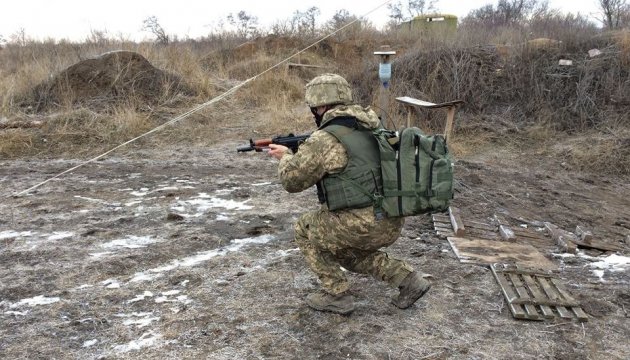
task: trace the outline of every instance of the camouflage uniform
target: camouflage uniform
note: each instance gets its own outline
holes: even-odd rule
[[[295,226],[295,238],[309,266],[318,276],[325,291],[334,295],[344,293],[349,287],[348,281],[340,266],[353,272],[371,275],[396,287],[413,271],[412,267],[403,261],[392,258],[379,249],[393,244],[400,234],[404,220],[400,218],[389,218],[376,222],[372,207],[341,210],[330,212],[324,203],[320,209],[303,214],[298,220]],[[327,174],[333,174],[341,172],[349,161],[344,147],[333,135],[319,129],[301,146],[297,154],[286,153],[279,162],[279,176],[285,189],[290,192],[300,192],[313,186]],[[336,117],[349,116],[355,117],[360,124],[368,128],[377,128],[381,122],[372,110],[355,105],[337,105],[324,114],[322,125]]]

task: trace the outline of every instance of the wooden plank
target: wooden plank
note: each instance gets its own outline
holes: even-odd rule
[[[541,304],[542,301],[548,301],[548,299],[539,288],[536,278],[529,275],[523,274],[522,277],[524,281],[527,285],[530,291],[534,297],[534,301],[535,299],[538,305],[539,304],[544,317],[547,318],[554,318],[554,313],[549,304],[547,305]]]
[[[587,243],[576,239],[575,243],[577,246],[585,248],[590,248],[607,251],[624,251],[623,247],[612,244],[607,243],[597,239],[592,239],[591,241]]]
[[[580,241],[587,244],[590,244],[593,239],[593,236],[591,232],[578,225],[576,228],[575,233]]]
[[[497,226],[489,224],[471,220],[463,220],[464,227],[472,227],[486,230],[491,231],[497,231]],[[450,224],[451,220],[450,221],[450,216],[446,215],[434,214],[432,218],[434,222],[446,223]]]
[[[529,299],[530,302],[532,300],[524,284],[521,280],[519,275],[508,273],[508,276],[516,290],[519,296],[519,300],[525,300],[523,303],[529,319],[540,320],[541,318],[537,311],[536,306],[526,303]]]
[[[528,244],[490,240],[474,238],[448,237],[447,239],[462,262],[471,262],[480,264],[509,263],[517,264],[529,268],[548,270],[552,270],[556,269],[556,265],[548,259],[534,247]]]
[[[538,233],[530,230],[526,230],[517,228],[512,229],[512,230],[516,236],[535,239],[544,240],[549,239],[543,234]]]
[[[310,68],[314,68],[325,69],[330,68],[329,66],[317,65],[308,64],[294,63],[287,63],[287,66],[290,67],[295,67]]]
[[[553,300],[562,300],[562,297],[560,295],[551,284],[549,281],[553,279],[540,278],[542,279],[538,279],[541,286],[543,290],[548,297]],[[572,312],[568,311],[564,306],[556,306],[556,309],[560,317],[567,319],[573,319]]]
[[[512,304],[512,300],[513,300],[519,297],[514,292],[511,285],[508,282],[503,272],[498,272],[494,264],[490,266],[490,267],[493,274],[500,287],[505,298],[508,304],[508,307],[515,318],[523,319],[527,318],[526,314],[521,305]]]
[[[589,318],[588,319],[588,315],[580,308],[582,307],[572,307],[571,309],[577,317],[578,321],[583,322],[587,322]]]
[[[434,228],[435,230],[448,231],[452,231],[452,228],[450,226],[446,226],[442,224],[434,224]]]
[[[452,137],[454,120],[456,107],[454,106],[450,106],[447,110],[446,122],[445,126],[444,135],[447,145],[450,143]]]
[[[577,238],[571,236],[568,232],[561,229],[555,225],[545,221],[545,227],[549,232],[552,238],[553,238],[563,251],[575,254],[577,251],[577,245],[571,240],[577,240]]]
[[[501,236],[502,239],[506,241],[515,241],[516,237],[514,233],[510,227],[506,225],[499,225],[499,232]]]
[[[449,211],[450,220],[453,228],[453,232],[454,232],[456,236],[464,236],[466,233],[466,231],[458,210],[458,209],[453,207],[449,207],[448,211]]]

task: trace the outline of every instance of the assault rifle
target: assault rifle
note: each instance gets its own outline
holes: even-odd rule
[[[297,152],[298,148],[311,134],[295,135],[291,133],[286,136],[276,136],[271,138],[261,139],[256,140],[252,139],[249,140],[250,144],[247,146],[238,147],[236,152],[244,152],[253,151],[260,152],[268,148],[270,144],[274,144],[286,146],[294,152]]]

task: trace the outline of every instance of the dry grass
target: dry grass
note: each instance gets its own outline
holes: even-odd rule
[[[392,99],[404,95],[437,102],[461,97],[467,104],[458,111],[457,143],[452,145],[454,153],[463,156],[496,146],[518,147],[528,142],[547,147],[558,133],[577,133],[590,129],[604,129],[627,122],[628,65],[630,61],[630,34],[621,32],[593,37],[593,30],[563,19],[542,19],[530,33],[518,27],[459,32],[456,36],[431,35],[420,38],[408,32],[381,33],[368,28],[328,39],[291,62],[326,66],[321,69],[276,69],[241,89],[222,106],[216,105],[195,116],[184,126],[168,129],[165,134],[156,136],[155,142],[179,142],[191,140],[201,144],[205,139],[224,138],[229,130],[236,136],[265,136],[289,132],[300,133],[312,130],[312,119],[303,103],[303,87],[308,80],[324,71],[337,72],[348,78],[354,87],[357,101],[364,105],[381,106],[376,90],[379,86],[376,69],[378,60],[371,53],[386,42],[399,52],[394,64],[394,77],[389,100],[389,117],[400,127],[405,121],[407,111]],[[46,154],[87,153],[111,147],[138,135],[262,72],[310,43],[307,38],[270,36],[247,42],[234,38],[218,37],[198,41],[174,42],[166,46],[94,38],[82,44],[49,42],[7,46],[0,55],[0,115],[11,121],[35,118],[45,123],[41,129],[2,130],[0,154],[9,158]],[[128,97],[124,102],[108,104],[102,109],[91,108],[89,103],[77,104],[71,93],[57,101],[59,105],[52,114],[33,114],[33,107],[24,106],[34,88],[78,61],[116,49],[138,52],[157,68],[180,77],[196,95],[178,96],[173,82],[165,82],[160,96],[150,105],[141,98]],[[592,146],[598,157],[614,156],[610,159],[624,165],[626,153],[614,150],[624,144],[623,140],[612,138]],[[565,38],[561,48],[532,48],[522,45],[532,36],[548,36],[554,32]],[[420,112],[414,115],[428,132],[440,132],[444,119],[442,112]],[[232,127],[230,117],[243,116],[253,118],[249,126]],[[558,57],[573,58],[578,65],[567,70],[556,66]],[[585,54],[594,45],[605,51],[602,57],[589,60]],[[568,70],[568,80],[547,75],[562,74]],[[573,153],[582,160],[586,155],[578,149]],[[621,173],[627,172],[627,166],[621,166]]]

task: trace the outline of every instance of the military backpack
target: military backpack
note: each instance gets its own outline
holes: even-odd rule
[[[382,181],[382,193],[375,196],[375,214],[379,217],[392,217],[407,216],[446,211],[453,196],[453,168],[445,138],[441,135],[425,135],[419,128],[409,127],[397,132],[385,129],[373,130],[379,146]]]

